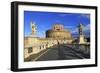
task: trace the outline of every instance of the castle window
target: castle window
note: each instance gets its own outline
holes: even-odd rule
[[[32,47],[29,47],[28,49],[28,53],[32,53],[33,51]]]
[[[58,27],[57,31],[61,30],[59,29]]]

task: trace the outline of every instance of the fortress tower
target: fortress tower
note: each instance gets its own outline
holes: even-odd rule
[[[72,37],[70,31],[69,31],[66,29],[63,28],[65,27],[61,24],[54,24],[53,28],[46,31],[46,38],[51,38],[59,40],[65,40],[63,39],[68,40],[72,40]]]

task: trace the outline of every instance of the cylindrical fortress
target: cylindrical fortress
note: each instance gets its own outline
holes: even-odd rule
[[[67,30],[64,29],[63,25],[59,24],[55,24],[53,27],[53,29],[47,30],[46,33],[46,38],[50,38],[61,39],[65,39],[69,40],[72,39],[71,33]]]

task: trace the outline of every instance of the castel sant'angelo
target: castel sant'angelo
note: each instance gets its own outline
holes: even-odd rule
[[[54,24],[52,27],[52,29],[49,29],[45,31],[45,36],[47,37],[43,38],[36,36],[36,29],[37,31],[36,26],[37,25],[32,22],[31,23],[31,34],[29,36],[25,37],[24,38],[24,58],[26,58],[30,56],[31,55],[39,53],[44,50],[58,44],[71,44],[73,40],[72,36],[69,30],[63,28],[65,27],[61,24]],[[83,35],[79,35],[81,36],[80,39],[81,43],[84,43],[84,39]]]
[[[63,41],[67,40],[67,42],[72,42],[69,40],[72,40],[72,38],[71,34],[68,30],[64,29],[63,25],[59,24],[54,24],[53,28],[46,31],[46,38],[52,38],[58,40],[62,40]]]

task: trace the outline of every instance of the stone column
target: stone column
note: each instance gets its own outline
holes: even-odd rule
[[[79,44],[84,44],[85,42],[83,31],[83,25],[81,23],[79,26]]]
[[[35,36],[34,37],[36,36],[36,26],[34,22],[30,22],[31,26],[31,36]]]

